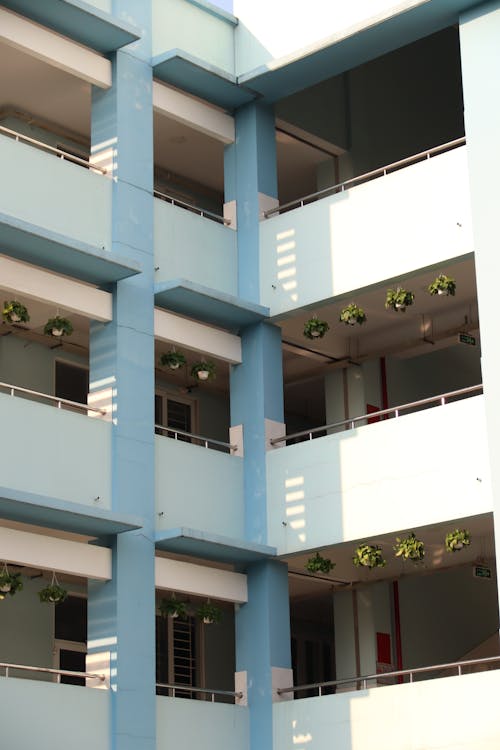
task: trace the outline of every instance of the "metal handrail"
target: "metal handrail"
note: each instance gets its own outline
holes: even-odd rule
[[[348,426],[349,429],[354,429],[356,423],[369,419],[370,420],[376,419],[380,417],[392,415],[396,417],[400,416],[400,412],[411,408],[415,408],[433,403],[438,403],[441,405],[445,405],[447,399],[454,397],[477,393],[483,390],[482,384],[461,389],[397,406],[362,415],[311,429],[281,436],[270,440],[270,444],[274,445],[305,436],[309,436],[309,440],[312,440],[314,434],[325,431]]]
[[[176,441],[179,435],[203,442],[204,448],[208,448],[211,445],[215,445],[223,447],[227,449],[231,452],[237,450],[237,445],[232,444],[202,436],[192,433],[162,425],[155,425],[155,429],[158,430],[173,434]]]
[[[473,666],[483,664],[500,662],[500,656],[495,656],[469,660],[453,662],[418,668],[398,670],[390,672],[384,672],[362,676],[315,683],[311,683],[299,686],[293,686],[286,688],[278,688],[276,692],[280,695],[292,692],[293,693],[306,690],[318,689],[318,696],[322,696],[322,689],[326,687],[335,687],[341,685],[354,683],[363,685],[361,689],[367,689],[367,682],[374,680],[385,680],[389,678],[395,678],[409,676],[409,682],[413,683],[413,675],[437,671],[442,671],[456,668],[458,677],[462,675],[462,668],[466,666]]]
[[[156,687],[170,690],[173,692],[171,697],[175,697],[176,690],[182,692],[198,693],[211,695],[211,703],[215,702],[215,696],[231,697],[235,699],[240,699],[244,696],[242,692],[238,692],[223,690],[217,690],[190,686],[172,683],[156,683]]]
[[[154,196],[171,203],[173,205],[188,209],[198,214],[202,217],[206,217],[224,225],[228,227],[231,223],[231,220],[223,216],[207,210],[201,209],[194,205],[176,198],[167,194],[162,193],[157,190],[153,191]]]
[[[107,413],[104,409],[100,409],[84,404],[67,399],[54,396],[6,383],[0,382],[0,388],[4,388],[10,391],[10,395],[13,396],[18,392],[57,403],[57,408],[61,409],[62,405],[69,406],[80,410],[86,412],[90,411],[103,416]]]
[[[9,663],[0,662],[0,669],[5,669],[5,677],[9,677],[9,673],[12,669],[17,670],[28,671],[38,673],[43,673],[52,674],[57,676],[56,682],[60,684],[61,676],[75,677],[83,679],[97,679],[101,682],[105,682],[106,677],[102,674],[81,672],[66,670],[60,670],[42,667],[38,667]]]
[[[106,174],[107,172],[106,168],[93,164],[87,160],[69,153],[61,149],[50,145],[10,129],[0,125],[0,132],[6,133],[8,135],[14,137],[16,141],[22,140],[21,141],[34,145],[39,148],[49,151],[56,154],[61,158],[64,158],[77,164],[84,166],[89,169],[97,171]]]
[[[388,172],[393,171],[423,159],[428,159],[437,154],[454,149],[466,143],[466,138],[462,137],[440,145],[397,161],[350,179],[307,195],[303,197],[275,207],[264,212],[264,218],[268,218],[275,215],[279,215],[284,210],[298,206],[303,206],[307,202],[312,202],[326,196],[336,192],[343,192],[351,187],[377,177],[387,175]]]

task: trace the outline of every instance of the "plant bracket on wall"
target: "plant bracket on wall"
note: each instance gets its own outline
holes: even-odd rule
[[[317,551],[313,557],[309,558],[305,565],[306,570],[312,573],[318,573],[318,572],[326,574],[330,573],[334,568],[336,564],[327,558],[322,557]]]
[[[314,316],[306,322],[304,326],[303,335],[307,338],[312,340],[316,338],[323,338],[329,329],[329,324],[325,321],[318,319],[317,316]]]
[[[209,600],[207,602],[201,605],[197,610],[196,614],[197,618],[205,624],[217,624],[221,622],[222,616],[222,610],[218,606],[211,604]]]
[[[368,319],[363,309],[356,304],[352,303],[343,308],[340,314],[339,320],[347,325],[354,325],[357,323],[361,325]]]
[[[400,557],[404,560],[410,560],[414,562],[420,562],[424,560],[425,552],[424,543],[415,536],[414,532],[411,532],[406,538],[396,538],[396,544],[393,548],[395,552],[395,557]]]
[[[206,381],[214,379],[216,376],[216,366],[213,362],[201,360],[201,361],[194,363],[191,369],[191,376],[196,378],[201,381]]]
[[[2,571],[0,574],[0,600],[4,600],[8,593],[11,597],[23,589],[23,583],[21,579],[21,573],[10,573],[6,563],[4,563]]]
[[[65,336],[70,336],[73,332],[73,326],[70,320],[66,318],[57,315],[57,316],[48,320],[44,328],[44,334],[52,336],[57,338]]]
[[[159,606],[160,615],[164,617],[186,619],[188,614],[187,609],[187,605],[184,601],[177,600],[175,596],[173,596],[169,599],[161,599]]]
[[[427,288],[428,293],[432,295],[455,296],[456,288],[456,283],[454,279],[443,274],[440,274]]]
[[[3,306],[2,315],[4,322],[13,324],[20,323],[25,323],[29,322],[30,318],[27,308],[22,304],[14,299],[10,301],[5,301]]]
[[[177,352],[174,348],[170,351],[162,354],[160,358],[160,364],[167,367],[172,370],[176,370],[185,365],[187,361],[185,356],[181,352]]]
[[[58,604],[62,602],[66,599],[68,591],[59,585],[57,579],[55,572],[53,572],[51,583],[46,586],[38,592],[40,602]]]
[[[413,304],[415,296],[413,292],[408,291],[401,287],[397,287],[396,289],[388,289],[387,291],[385,304],[386,310],[391,308],[396,311],[405,312],[406,308],[407,307]]]
[[[352,559],[353,563],[356,567],[366,567],[370,569],[378,567],[384,567],[387,561],[383,558],[381,546],[375,545],[361,544],[355,551],[355,553]]]
[[[456,529],[453,531],[448,533],[445,538],[445,545],[447,552],[456,552],[471,544],[471,539],[470,532],[466,529]]]

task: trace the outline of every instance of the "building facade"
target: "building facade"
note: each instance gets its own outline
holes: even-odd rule
[[[500,2],[467,0],[373,0],[355,4],[234,2],[234,15],[203,0],[11,0],[0,2],[0,148],[4,179],[0,187],[0,289],[4,300],[0,330],[0,713],[5,749],[163,750],[172,747],[249,750],[358,750],[370,743],[388,750],[455,748],[490,750],[500,743],[494,696],[500,685],[495,520],[500,508],[498,347],[495,330],[499,150]]]

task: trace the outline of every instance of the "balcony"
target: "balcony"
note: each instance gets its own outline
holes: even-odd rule
[[[361,750],[367,746],[382,747],[386,750],[408,750],[413,747],[438,748],[474,747],[493,748],[498,746],[500,735],[495,707],[495,697],[500,685],[500,672],[497,670],[384,687],[384,689],[373,688],[299,700],[287,700],[273,704],[275,750],[288,750],[291,746],[315,750],[330,746],[333,737],[337,750]],[[379,674],[380,684],[385,678]]]
[[[154,241],[155,253],[156,279],[158,283],[171,280],[187,280],[224,294],[237,296],[237,260],[236,233],[227,226],[223,218],[172,198],[167,195],[163,195],[154,201],[155,232]]]
[[[100,412],[72,402],[14,386],[3,386],[0,395],[0,411],[2,415],[2,431],[0,439],[0,468],[3,489],[20,493],[107,510],[111,508],[111,423],[104,421]]]
[[[188,700],[158,696],[157,701],[157,750],[165,750],[171,747],[213,747],[238,748],[238,750],[246,750],[249,746],[249,727],[248,708],[240,706],[196,700]]]
[[[155,436],[156,495],[157,531],[186,527],[192,529],[203,529],[203,533],[218,535],[234,539],[244,539],[243,461],[240,457],[224,453],[220,449],[231,450],[231,446],[216,441],[189,435],[163,428],[164,434]]]
[[[492,503],[487,456],[485,415],[483,396],[475,396],[414,412],[400,408],[389,410],[394,418],[377,421],[377,413],[347,425],[329,426],[315,433],[325,436],[272,451],[267,454],[269,543],[278,547],[279,553],[287,554],[416,527],[491,512]],[[447,401],[446,395],[421,402],[420,408]],[[327,435],[337,428],[343,431]]]
[[[271,315],[277,315],[359,289],[473,252],[466,148],[462,139],[375,171],[269,212],[260,226],[261,304],[271,307]]]

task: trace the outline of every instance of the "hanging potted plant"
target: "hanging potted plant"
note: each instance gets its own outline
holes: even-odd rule
[[[424,544],[421,540],[417,539],[413,531],[406,538],[396,538],[396,544],[393,548],[395,552],[395,557],[400,557],[404,560],[410,560],[414,562],[419,562],[423,561],[425,553]]]
[[[4,563],[3,569],[0,575],[0,600],[4,600],[7,594],[14,596],[19,591],[23,589],[23,583],[21,579],[21,573],[10,573],[6,564]]]
[[[347,306],[343,308],[340,314],[339,320],[347,325],[363,324],[367,319],[366,315],[363,309],[356,304],[352,303]]]
[[[182,353],[178,352],[174,349],[170,351],[162,354],[160,358],[160,364],[167,367],[172,370],[177,370],[182,366],[186,364],[186,357]]]
[[[448,533],[445,538],[445,547],[448,552],[455,552],[461,550],[465,546],[469,546],[471,542],[470,532],[465,529],[456,529],[453,531]]]
[[[196,614],[199,620],[200,620],[205,624],[216,624],[220,622],[222,618],[222,610],[218,606],[211,604],[209,600],[207,602],[201,605],[197,610]]]
[[[398,286],[396,289],[388,289],[386,296],[386,300],[385,305],[386,309],[392,308],[393,310],[404,312],[407,306],[409,306],[413,304],[415,296],[412,292]]]
[[[456,291],[456,283],[454,279],[443,274],[440,274],[428,287],[429,294],[434,295],[454,296]]]
[[[201,361],[194,363],[191,369],[191,375],[199,380],[204,381],[211,380],[215,378],[216,374],[216,366],[213,362],[201,360]]]
[[[309,558],[305,566],[306,570],[312,573],[316,573],[318,572],[326,574],[330,573],[336,565],[330,559],[322,557],[317,551],[313,557]]]
[[[58,604],[62,602],[66,599],[68,593],[67,590],[62,587],[58,584],[57,578],[54,571],[51,583],[38,592],[40,602],[45,603],[51,603]]]
[[[62,317],[58,315],[58,316],[49,319],[45,325],[43,334],[55,337],[70,336],[73,332],[73,326],[69,319]]]
[[[169,599],[162,599],[160,602],[159,609],[161,616],[165,617],[187,619],[187,606],[185,602],[178,600],[173,596]]]
[[[308,339],[322,338],[326,333],[329,329],[329,324],[325,321],[321,320],[314,316],[305,323],[303,334]]]
[[[386,561],[383,557],[381,547],[373,545],[361,544],[355,551],[355,553],[352,559],[355,566],[359,567],[362,566],[371,569],[377,567],[383,567],[386,565]]]
[[[27,308],[22,304],[14,299],[10,301],[5,301],[2,313],[3,320],[8,323],[27,323],[30,319]]]

